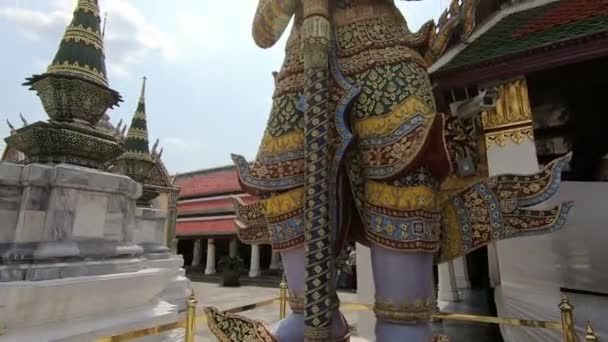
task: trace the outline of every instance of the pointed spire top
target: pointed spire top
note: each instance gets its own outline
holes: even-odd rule
[[[102,38],[105,37],[105,33],[107,21],[107,12],[104,13],[104,18],[103,23],[102,30],[101,34]]]
[[[145,101],[145,90],[147,77],[145,76],[141,79],[143,80],[142,83],[141,91],[139,101],[140,103],[144,103]]]

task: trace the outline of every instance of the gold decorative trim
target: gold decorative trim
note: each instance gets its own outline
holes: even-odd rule
[[[129,129],[127,136],[127,138],[132,138],[146,140],[148,139],[147,131],[143,129],[133,127]]]
[[[303,208],[304,204],[304,187],[300,187],[289,191],[262,201],[262,206],[263,204],[265,214],[267,218],[271,217],[275,217],[290,213],[298,209]]]
[[[86,14],[86,12],[92,12],[95,16],[100,17],[99,10],[98,6],[94,4],[89,1],[84,0],[80,0],[78,3],[76,10],[81,9],[79,10],[83,10]]]
[[[268,155],[274,155],[285,152],[290,151],[302,149],[304,148],[304,131],[293,131],[278,137],[273,137],[268,133],[265,134],[262,140],[262,144],[261,148],[262,152]]]
[[[134,118],[139,119],[145,120],[146,118],[146,113],[142,111],[136,111],[134,115]]]
[[[518,145],[527,139],[534,141],[533,131],[532,127],[522,127],[524,128],[519,128],[501,131],[493,133],[486,133],[486,145],[488,148],[494,144],[498,145],[500,147],[504,147],[508,141],[511,141]]]
[[[437,192],[426,186],[417,186],[401,188],[373,181],[367,181],[365,184],[365,192],[368,202],[373,205],[384,208],[388,208],[396,210],[416,210],[420,209],[433,211],[437,209]]]
[[[68,42],[72,40],[77,43],[81,41],[88,45],[92,45],[98,50],[103,51],[103,42],[100,36],[100,33],[92,30],[89,28],[85,28],[81,25],[77,26],[68,26],[63,37],[63,41]]]
[[[51,64],[47,69],[47,72],[53,74],[63,74],[80,76],[106,86],[108,86],[106,76],[95,68],[92,68],[87,65],[81,66],[78,62],[70,63],[67,60],[62,63]]]
[[[143,154],[140,152],[131,150],[127,150],[123,155],[118,158],[118,160],[125,159],[134,159],[146,161],[151,161],[151,157],[147,154]]]
[[[298,297],[293,294],[290,294],[288,301],[292,312],[297,313],[303,313],[305,308],[305,301],[303,297]]]
[[[432,297],[425,300],[421,299],[417,299],[413,303],[407,300],[399,303],[396,303],[388,298],[376,297],[374,309],[377,319],[397,324],[419,324],[429,322],[436,306],[436,302]]]
[[[498,97],[495,110],[483,112],[481,117],[483,127],[486,131],[513,127],[514,125],[532,124],[532,113],[529,100],[527,82],[524,78],[503,84],[498,87]]]
[[[418,113],[425,115],[432,114],[431,109],[419,99],[413,96],[411,96],[397,106],[390,112],[381,116],[376,116],[358,120],[355,120],[354,129],[357,133],[359,138],[363,139],[374,136],[385,136],[391,133],[397,129],[408,119]]]

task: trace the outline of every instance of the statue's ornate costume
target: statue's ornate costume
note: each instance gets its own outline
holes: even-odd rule
[[[525,208],[542,202],[556,191],[565,159],[554,162],[538,174],[529,176],[503,176],[482,180],[471,180],[457,191],[444,192],[444,181],[455,176],[454,157],[471,146],[457,119],[436,112],[432,89],[426,69],[442,52],[455,28],[465,37],[472,32],[475,1],[468,1],[459,8],[452,8],[452,18],[441,17],[439,34],[431,21],[415,33],[410,32],[402,15],[391,0],[337,0],[329,2],[329,12],[322,13],[322,1],[260,0],[254,23],[254,40],[262,47],[270,47],[276,42],[293,16],[294,24],[288,39],[284,64],[275,79],[276,85],[270,117],[256,160],[250,164],[242,156],[233,155],[243,189],[262,198],[260,202],[248,205],[237,201],[237,223],[241,240],[248,243],[270,242],[275,250],[281,251],[290,289],[292,314],[276,328],[274,338],[280,341],[302,341],[306,324],[306,340],[314,339],[314,328],[331,328],[332,340],[347,340],[348,329],[338,310],[332,266],[323,262],[336,254],[347,239],[354,239],[371,247],[376,291],[375,311],[378,321],[376,332],[378,341],[431,341],[428,323],[435,306],[432,270],[433,262],[450,260],[498,239],[549,232],[563,226],[570,204],[565,204],[549,210],[530,210]],[[331,40],[326,69],[319,61],[324,58],[309,51],[317,41],[304,42],[304,37],[316,38],[309,32],[322,29],[325,15],[331,24]],[[322,19],[308,26],[303,22],[316,15]],[[330,230],[315,231],[314,227],[326,224]],[[315,116],[325,109],[329,117]],[[326,278],[314,278],[313,271]],[[315,252],[319,261],[315,268]],[[217,310],[209,313],[217,318]],[[327,163],[316,163],[324,158]]]

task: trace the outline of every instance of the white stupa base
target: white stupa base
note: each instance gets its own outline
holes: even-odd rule
[[[0,341],[38,342],[51,341],[89,341],[133,330],[141,329],[178,320],[184,312],[189,291],[189,282],[181,268],[183,261],[182,256],[173,256],[169,259],[155,260],[142,260],[144,268],[136,272],[67,278],[42,281],[17,281],[0,283],[0,321],[5,334],[0,337]],[[172,341],[165,335],[159,337],[158,341]]]
[[[173,322],[184,318],[184,313],[179,313],[176,306],[163,301],[152,304],[147,304],[125,310],[120,310],[97,315],[88,316],[63,322],[50,323],[9,332],[0,337],[0,341],[13,342],[70,342],[93,341],[122,333],[146,328]],[[175,342],[180,341],[179,337],[184,335],[179,331],[158,335],[150,335],[144,341]]]

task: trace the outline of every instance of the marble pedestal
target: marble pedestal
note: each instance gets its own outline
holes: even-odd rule
[[[136,222],[134,232],[134,241],[143,248],[144,254],[147,259],[155,259],[170,257],[170,249],[164,244],[165,228],[165,224],[168,216],[167,212],[159,209],[143,208],[138,207],[136,210]]]
[[[135,202],[141,193],[141,186],[127,177],[64,164],[54,165],[0,163],[0,331],[0,341],[77,341],[92,340],[133,329],[174,321],[185,308],[189,285],[182,268],[182,257],[172,255],[159,245],[163,235],[156,226],[163,226],[166,214],[150,209],[138,210]]]

